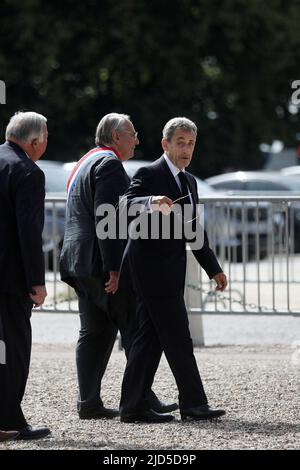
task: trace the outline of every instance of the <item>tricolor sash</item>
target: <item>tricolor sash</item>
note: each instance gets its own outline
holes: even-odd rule
[[[71,195],[76,185],[79,175],[83,169],[89,162],[97,157],[101,157],[110,156],[118,159],[118,155],[116,151],[112,148],[108,147],[98,147],[91,150],[80,159],[74,168],[69,178],[67,185],[67,207],[69,207],[70,199],[71,199]]]

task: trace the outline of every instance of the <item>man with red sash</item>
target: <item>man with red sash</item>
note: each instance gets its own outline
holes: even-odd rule
[[[138,136],[128,115],[111,113],[101,118],[96,131],[96,147],[86,154],[77,164],[68,181],[67,194],[66,227],[60,265],[61,278],[75,289],[78,297],[81,326],[76,351],[76,359],[79,387],[79,393],[77,406],[80,419],[105,418],[112,418],[118,415],[118,410],[105,407],[101,398],[101,383],[119,329],[120,331],[125,352],[128,357],[135,328],[135,296],[130,284],[122,288],[118,286],[119,272],[126,241],[114,236],[99,237],[97,233],[97,225],[104,218],[99,215],[99,209],[108,203],[112,208],[116,207],[120,197],[128,188],[130,181],[121,163],[133,157],[135,148],[139,143]],[[146,399],[149,400],[149,405],[157,414],[157,420],[164,420],[161,414],[176,409],[176,404],[164,405],[149,388]]]

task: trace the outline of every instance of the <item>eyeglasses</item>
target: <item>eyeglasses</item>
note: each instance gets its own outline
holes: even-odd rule
[[[188,197],[191,198],[192,196],[190,190],[188,194],[178,198],[173,201],[173,205],[177,203],[179,201]],[[187,221],[183,221],[187,224],[188,223],[194,222],[193,221],[198,219],[199,218],[198,214],[197,216]]]
[[[138,132],[135,131],[135,132],[124,130],[122,131],[128,133],[134,138],[137,139],[138,135]]]

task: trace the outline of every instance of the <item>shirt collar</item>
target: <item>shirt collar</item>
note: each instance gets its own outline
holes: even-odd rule
[[[115,148],[103,145],[100,145],[99,148],[101,150],[109,150],[113,151],[119,160],[121,160],[121,157],[119,153]]]
[[[178,169],[168,157],[165,152],[163,155],[163,156],[165,159],[166,163],[167,163],[170,170],[174,177],[178,176],[178,175],[181,171],[184,172],[186,172],[185,171],[184,167],[182,170]]]

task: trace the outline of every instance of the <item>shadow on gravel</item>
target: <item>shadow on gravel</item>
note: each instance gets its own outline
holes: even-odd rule
[[[89,440],[72,439],[68,438],[64,440],[62,439],[57,439],[54,437],[50,437],[39,441],[35,443],[36,445],[35,450],[101,450],[144,450],[146,446],[141,446],[134,444],[131,445],[127,443],[122,444],[116,440],[115,442],[99,440],[98,442],[95,437],[93,441]],[[25,450],[24,444],[21,449]],[[167,449],[172,447],[163,447]],[[155,450],[156,447],[151,447]],[[14,450],[21,450],[15,448]],[[158,449],[161,447],[156,448]]]
[[[247,432],[251,433],[271,435],[276,436],[280,436],[293,433],[300,432],[300,424],[293,424],[289,422],[280,422],[276,423],[264,422],[252,422],[240,420],[235,420],[223,418],[222,420],[200,421],[180,422],[182,426],[197,427],[201,426],[206,429],[211,429],[212,426],[217,427],[218,431],[231,432],[236,432],[240,431],[244,433]]]
[[[171,423],[147,425],[146,433],[150,433],[154,437],[157,429],[160,433],[162,425],[170,439],[168,443],[161,444],[158,440],[153,446],[153,440],[151,443],[151,450],[157,450],[161,449],[170,450],[177,450],[182,447],[176,440],[172,440],[173,433],[178,433],[182,436],[188,437],[200,431],[205,443],[204,448],[215,448],[213,447],[207,447],[207,436],[213,442],[215,436],[224,440],[223,444],[232,439],[242,439],[246,443],[253,444],[253,438],[255,435],[263,447],[265,441],[265,437],[272,438],[274,442],[282,436],[291,436],[300,433],[300,424],[280,421],[277,422],[251,421],[240,419],[223,418],[218,420],[204,421],[187,421],[183,422],[177,419]],[[54,430],[53,434],[47,438],[37,441],[12,441],[2,446],[7,449],[22,450],[27,449],[39,450],[144,450],[150,449],[145,443],[136,443],[135,437],[140,438],[142,432],[145,425],[141,423],[137,424],[133,423],[125,427],[126,432],[130,431],[130,443],[124,439],[124,427],[120,422],[120,426],[114,427],[113,439],[103,437],[102,431],[95,429],[92,438],[84,439],[80,433],[76,437],[76,428],[69,431],[65,437],[57,430],[57,435]],[[99,437],[96,436],[99,431]]]

